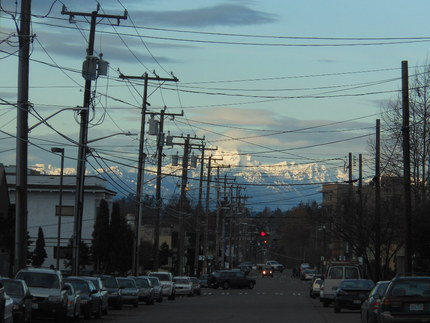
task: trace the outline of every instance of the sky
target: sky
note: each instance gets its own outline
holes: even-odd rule
[[[101,140],[97,139],[119,133],[139,134],[143,82],[120,80],[119,74],[141,76],[146,72],[152,77],[177,77],[179,82],[149,82],[149,112],[183,113],[182,117],[166,118],[164,128],[175,136],[188,135],[205,138],[207,147],[218,148],[224,157],[224,163],[256,164],[329,162],[343,168],[348,153],[364,154],[364,171],[370,176],[374,165],[368,144],[374,137],[376,119],[380,118],[381,107],[399,97],[401,86],[401,61],[408,60],[410,76],[428,60],[430,38],[427,34],[430,3],[426,0],[416,0],[408,3],[398,0],[363,1],[317,0],[296,1],[290,0],[202,0],[198,1],[152,0],[100,0],[99,14],[123,15],[126,9],[129,16],[118,25],[115,20],[98,20],[94,51],[110,63],[108,77],[100,76],[93,84],[94,97],[89,132],[90,145],[103,159],[103,163],[124,168],[137,164],[138,136],[117,135]],[[62,109],[82,106],[84,81],[80,72],[86,53],[89,23],[83,16],[75,16],[73,23],[60,11],[87,13],[97,10],[97,2],[89,0],[45,0],[32,2],[32,35],[30,74],[30,101],[33,106],[29,119],[29,127],[38,122],[37,116],[49,119],[50,127],[42,124],[29,133],[29,165],[41,164],[59,166],[58,156],[49,152],[52,146],[66,147],[66,168],[76,168],[76,147],[64,137],[77,141],[79,132],[79,116],[69,109],[49,118],[54,113]],[[19,9],[12,0],[0,0],[0,131],[0,162],[6,165],[15,164],[17,79],[18,69],[16,22],[19,26]],[[154,156],[154,136],[146,135],[146,150],[150,164]],[[165,148],[165,164],[181,147]]]

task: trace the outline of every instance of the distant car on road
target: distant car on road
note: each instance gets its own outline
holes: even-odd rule
[[[236,270],[219,270],[221,271],[216,271],[212,273],[209,282],[210,286],[215,289],[221,287],[224,289],[227,289],[231,287],[236,288],[246,288],[253,289],[256,283],[256,279],[245,275],[242,271]]]
[[[319,272],[317,270],[313,269],[306,269],[302,271],[300,278],[302,280],[312,280],[314,276],[319,275]]]
[[[188,297],[194,296],[193,285],[192,281],[191,281],[190,277],[184,276],[174,276],[173,280],[175,284],[175,289],[176,295],[185,295],[190,296]]]
[[[154,276],[145,276],[149,279],[154,290],[154,296],[157,302],[161,303],[163,300],[163,292],[161,284],[158,278]]]
[[[130,304],[134,306],[134,307],[138,307],[139,301],[138,295],[139,291],[139,289],[135,282],[132,278],[126,277],[116,277],[117,280],[121,290],[122,290],[123,300],[123,304]]]
[[[323,282],[324,281],[320,278],[318,278],[314,280],[313,281],[310,285],[310,297],[312,298],[319,297],[320,295],[321,286]]]
[[[151,272],[150,271],[149,276],[153,276],[159,278],[162,288],[163,292],[163,296],[167,296],[169,300],[175,300],[175,285],[173,281],[173,277],[172,273],[168,272]]]
[[[282,273],[284,269],[284,265],[279,263],[279,262],[274,260],[270,260],[266,262],[266,265],[268,265],[272,267],[273,271],[278,271]]]
[[[193,284],[193,290],[195,295],[201,295],[201,287],[199,279],[196,277],[190,277],[191,280]]]
[[[263,266],[262,265],[261,274],[262,278],[267,277],[272,277],[273,279],[273,270],[271,266],[267,265]]]
[[[80,307],[81,303],[81,299],[80,295],[77,290],[75,290],[73,286],[69,283],[64,283],[68,285],[69,285],[69,289],[67,291],[68,298],[67,311],[67,317],[71,319],[72,320],[79,320],[81,315]]]
[[[336,291],[334,302],[334,312],[339,313],[342,308],[351,309],[361,309],[361,305],[363,301],[367,298],[370,292],[373,288],[375,284],[372,280],[362,279],[346,279],[341,281]]]
[[[210,274],[203,274],[198,278],[200,283],[201,287],[209,287],[208,278],[209,280]]]

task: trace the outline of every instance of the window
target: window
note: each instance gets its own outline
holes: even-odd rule
[[[68,206],[62,205],[61,210],[61,216],[74,216],[74,206]],[[59,205],[56,206],[55,214],[57,217],[60,213],[60,209]]]
[[[330,267],[329,276],[328,274],[329,279],[343,279],[343,268],[341,267],[332,267],[331,269]]]
[[[359,277],[358,268],[354,267],[345,267],[345,279],[358,279]]]

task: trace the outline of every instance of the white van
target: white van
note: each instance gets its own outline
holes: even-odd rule
[[[324,291],[323,306],[328,307],[330,303],[334,301],[336,291],[340,283],[344,279],[361,279],[362,277],[359,266],[357,264],[333,263],[327,268],[324,278]]]

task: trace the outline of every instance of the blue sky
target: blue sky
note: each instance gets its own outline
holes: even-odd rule
[[[252,160],[265,164],[283,161],[307,162],[346,157],[348,152],[365,154],[381,107],[387,101],[396,99],[400,88],[401,60],[408,60],[412,75],[416,66],[423,65],[428,57],[429,39],[414,39],[427,36],[430,2],[421,0],[406,3],[398,0],[373,1],[269,0],[202,1],[148,0],[106,0],[101,2],[100,13],[121,14],[127,9],[130,17],[118,26],[110,26],[106,19],[97,26],[95,48],[110,64],[109,78],[100,77],[96,85],[95,107],[89,135],[92,139],[123,131],[139,132],[142,83],[128,83],[118,79],[118,69],[127,76],[153,72],[162,77],[169,77],[171,72],[181,81],[177,84],[150,84],[150,110],[156,112],[166,106],[168,112],[177,113],[184,111],[184,117],[166,121],[165,129],[176,135],[187,134],[206,137],[208,144],[230,152],[233,157],[237,152],[251,155]],[[36,36],[32,45],[30,76],[30,99],[36,112],[45,118],[61,108],[82,106],[84,81],[79,73],[85,53],[89,24],[76,16],[77,24],[70,24],[61,12],[62,2],[69,11],[89,12],[95,10],[97,2],[88,0],[62,1],[33,1],[33,18],[32,31]],[[17,66],[15,26],[12,17],[15,9],[13,0],[1,0],[4,11],[0,17],[0,99],[16,103]],[[58,164],[58,157],[40,149],[70,144],[50,128],[42,125],[31,131],[29,152],[29,164]],[[0,125],[3,148],[0,152],[0,163],[15,164],[15,147],[16,109],[12,106],[0,105]],[[127,156],[131,165],[136,159],[138,138],[117,136],[96,143],[93,147],[114,156]],[[77,141],[79,128],[72,112],[66,111],[51,119],[50,124],[59,132]],[[66,167],[75,167],[76,151],[73,146],[66,146]],[[149,138],[147,153],[152,154],[153,138]],[[374,161],[367,159],[367,172],[371,172]],[[36,123],[37,119],[30,115],[29,125]],[[166,155],[175,153],[179,148],[166,151]]]

